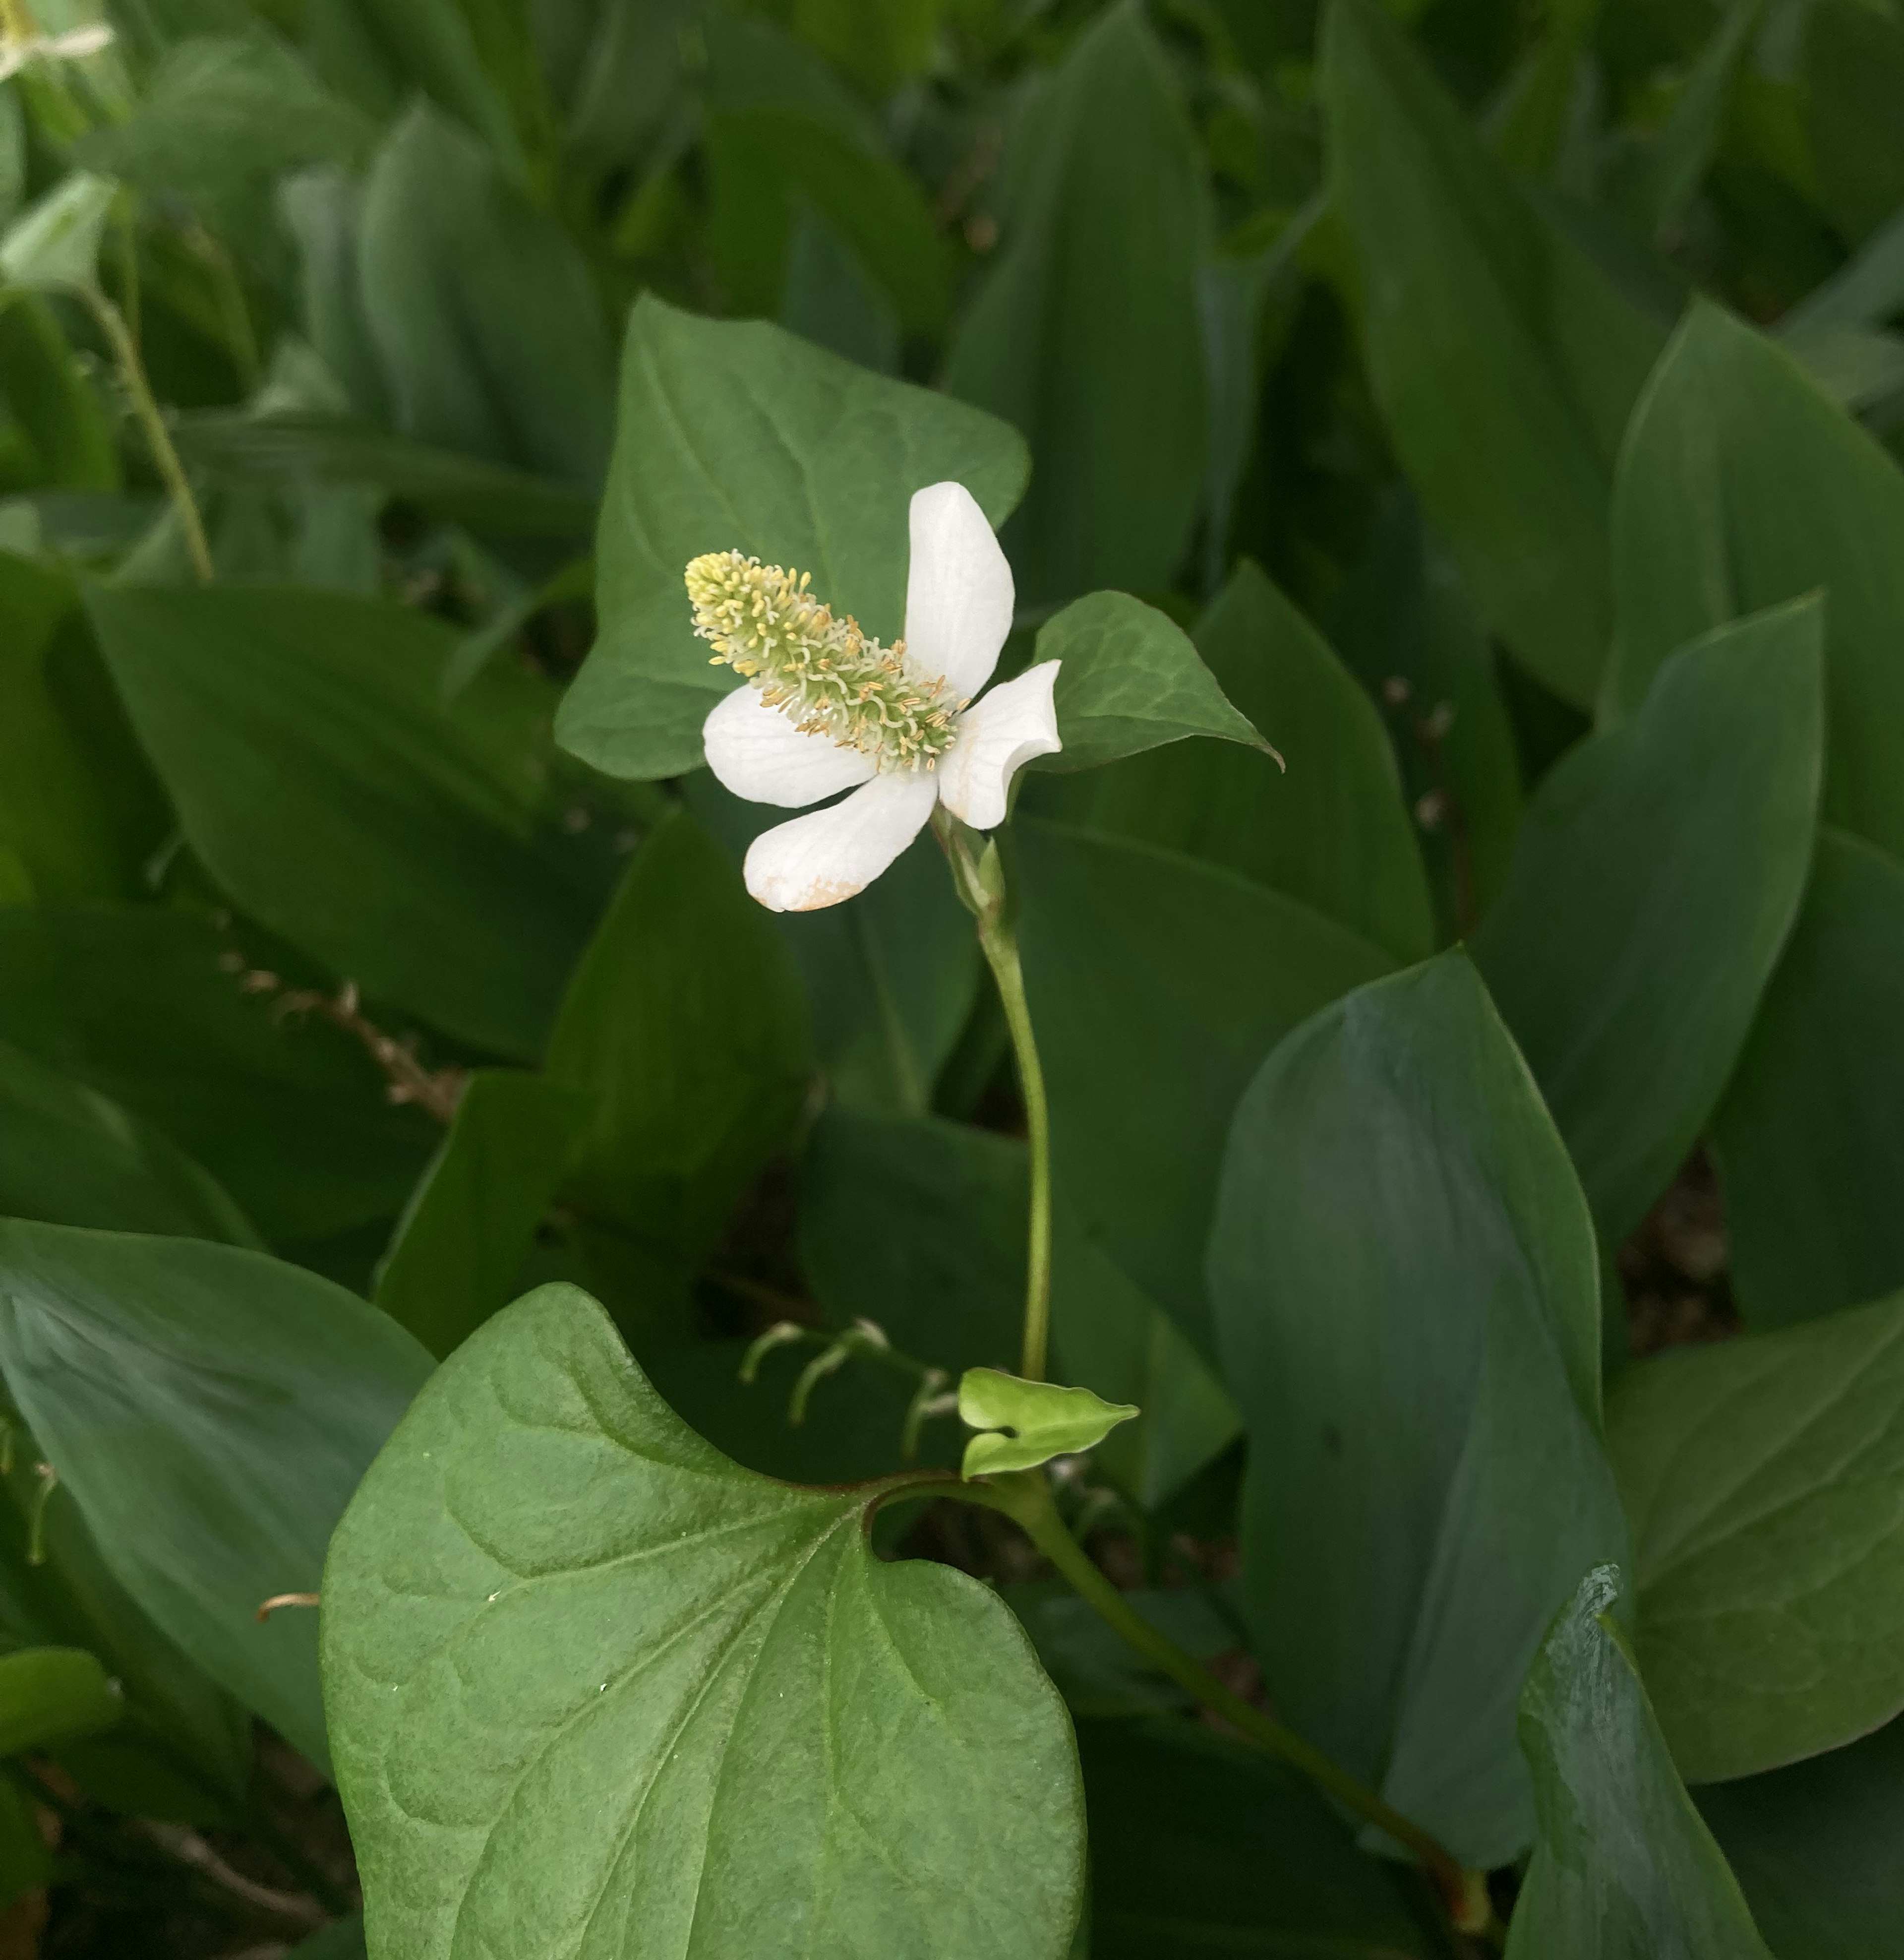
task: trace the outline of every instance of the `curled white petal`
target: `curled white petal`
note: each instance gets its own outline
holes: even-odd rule
[[[724,788],[745,800],[798,809],[869,781],[876,772],[873,761],[860,752],[838,744],[824,734],[803,733],[787,714],[768,706],[756,689],[744,685],[723,697],[704,723],[704,740],[708,765]]]
[[[911,552],[904,634],[907,657],[923,671],[946,678],[957,698],[970,698],[989,680],[1012,623],[1016,593],[1010,567],[985,515],[965,486],[948,480],[915,492],[910,505]]]
[[[939,798],[954,814],[976,829],[990,830],[1005,820],[1010,781],[1018,769],[1036,756],[1058,752],[1062,748],[1052,694],[1060,661],[1041,663],[989,692],[964,714],[958,743],[937,766]]]
[[[820,909],[853,897],[887,868],[911,842],[931,815],[937,794],[934,777],[922,771],[881,774],[839,803],[776,826],[756,839],[746,855],[743,873],[749,892],[768,908],[782,912]]]

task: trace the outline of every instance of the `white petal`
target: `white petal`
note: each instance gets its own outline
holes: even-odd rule
[[[1041,663],[993,689],[964,714],[957,743],[938,764],[939,797],[954,814],[974,829],[989,831],[1004,822],[1010,782],[1019,768],[1034,757],[1062,750],[1052,694],[1060,661]]]
[[[838,803],[778,826],[758,837],[747,854],[743,870],[747,889],[758,902],[774,912],[809,912],[836,904],[856,895],[888,867],[907,846],[930,816],[937,795],[934,776],[921,771],[882,774]]]
[[[990,676],[1012,622],[1016,593],[1009,565],[983,512],[963,485],[949,480],[920,490],[910,505],[911,553],[904,635],[907,654],[923,670],[944,677],[962,699],[974,696]]]
[[[757,689],[742,685],[723,698],[703,724],[707,762],[719,781],[734,794],[752,801],[798,809],[869,781],[875,773],[875,763],[859,751],[841,746],[823,734],[804,733],[780,709],[768,707]]]

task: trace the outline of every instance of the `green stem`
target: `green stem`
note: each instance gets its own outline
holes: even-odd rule
[[[180,521],[195,575],[201,583],[211,584],[215,576],[211,554],[201,515],[188,479],[148,381],[136,340],[119,308],[96,286],[87,285],[78,289],[111,346],[133,406]]]
[[[1134,1609],[1083,1550],[1064,1525],[1042,1472],[1028,1472],[965,1485],[943,1494],[997,1510],[1012,1518],[1082,1599],[1138,1653],[1254,1745],[1284,1761],[1413,1854],[1435,1880],[1457,1930],[1486,1934],[1494,1919],[1483,1874],[1467,1870],[1440,1842],[1399,1812],[1304,1739],[1223,1685]]]
[[[1020,1373],[1027,1380],[1042,1380],[1046,1372],[1049,1337],[1051,1251],[1051,1213],[1049,1121],[1046,1090],[1031,1020],[1015,936],[1000,918],[981,918],[980,943],[997,982],[1012,1044],[1025,1113],[1029,1157],[1030,1187],[1026,1293]]]

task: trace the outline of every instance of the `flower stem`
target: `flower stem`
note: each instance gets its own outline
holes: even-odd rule
[[[1012,1517],[1077,1592],[1136,1650],[1256,1747],[1285,1761],[1413,1855],[1433,1877],[1457,1930],[1485,1935],[1496,1925],[1483,1874],[1467,1869],[1443,1845],[1288,1727],[1227,1688],[1135,1610],[1073,1538],[1060,1517],[1043,1472],[1027,1471],[944,1492]]]
[[[119,308],[97,287],[88,285],[78,288],[111,346],[133,406],[180,521],[195,574],[201,583],[211,584],[215,576],[211,554],[201,515],[187,477],[149,383],[136,340]]]

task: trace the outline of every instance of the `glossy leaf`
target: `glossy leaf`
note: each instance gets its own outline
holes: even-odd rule
[[[40,1752],[64,1742],[84,1739],[114,1726],[123,1713],[123,1698],[94,1656],[77,1648],[38,1647],[0,1655],[0,1758]]]
[[[1108,1404],[1087,1389],[1028,1380],[990,1368],[974,1368],[962,1376],[958,1390],[959,1418],[968,1427],[980,1432],[967,1443],[961,1473],[965,1478],[1034,1468],[1055,1456],[1089,1451],[1104,1440],[1114,1428],[1141,1413],[1135,1405]]]
[[[1273,759],[1203,747],[1177,748],[1119,764],[1101,778],[1092,816],[1099,826],[1223,865],[1311,905],[1407,961],[1426,956],[1432,942],[1427,889],[1388,735],[1365,692],[1317,632],[1253,563],[1244,563],[1200,621],[1194,641],[1217,685],[1286,759],[1282,770]],[[1054,635],[1066,613],[1040,638]]]
[[[1864,840],[1828,827],[1822,829],[1804,905],[1714,1122],[1713,1146],[1725,1199],[1731,1286],[1748,1324],[1764,1329],[1827,1313],[1904,1285],[1904,1214],[1893,1200],[1904,1174],[1904,1062],[1895,1035],[1904,1020],[1904,864]]]
[[[517,1058],[539,1052],[566,975],[586,934],[596,896],[571,873],[551,826],[538,827],[540,786],[507,765],[483,732],[484,702],[466,695],[446,709],[437,686],[455,637],[432,622],[393,606],[281,587],[181,591],[94,587],[87,601],[107,659],[140,737],[170,791],[192,848],[232,896],[267,924],[363,987],[475,1043]]]
[[[537,1230],[564,1179],[586,1112],[586,1100],[536,1074],[488,1069],[472,1074],[462,1092],[450,1130],[411,1198],[376,1277],[375,1302],[439,1357],[447,1354],[516,1293],[517,1278],[536,1242]]]
[[[1531,1795],[1515,1740],[1513,1694],[1549,1621],[1587,1561],[1625,1551],[1626,1528],[1599,1437],[1599,1274],[1591,1222],[1558,1134],[1471,964],[1457,952],[1355,991],[1284,1039],[1254,1077],[1235,1114],[1210,1241],[1209,1273],[1227,1381],[1243,1413],[1250,1448],[1244,1503],[1244,1602],[1269,1687],[1285,1719],[1479,1869],[1508,1861],[1532,1838]]]
[[[1004,167],[1000,255],[961,325],[946,365],[950,392],[1007,419],[1026,437],[1038,466],[1022,510],[1003,533],[1018,577],[1020,604],[1062,601],[1104,585],[1140,591],[1169,585],[1188,547],[1204,470],[1206,409],[1197,307],[1198,269],[1209,218],[1196,144],[1160,50],[1137,7],[1127,1],[1105,11],[1019,111]]]
[[[1068,1948],[1082,1881],[1082,1804],[1069,1723],[1007,1609],[963,1574],[923,1561],[882,1565],[866,1545],[862,1525],[877,1488],[810,1491],[769,1482],[731,1463],[685,1427],[637,1370],[600,1309],[570,1287],[544,1287],[493,1319],[445,1364],[367,1477],[338,1533],[325,1579],[325,1675],[343,1792],[363,1872],[370,1943],[389,1960],[443,1953],[471,1937],[513,1952],[529,1940],[641,1942],[732,1955],[805,1952],[1059,1960]],[[552,1488],[589,1491],[586,1503],[550,1507]]]
[[[1095,1960],[1188,1960],[1213,1952],[1331,1955],[1331,1960],[1405,1960],[1438,1950],[1410,1908],[1394,1869],[1356,1850],[1351,1834],[1311,1786],[1293,1771],[1192,1723],[1153,1719],[1140,1723],[1081,1723],[1079,1739],[1092,1831],[1092,1953]]]
[[[1016,826],[1022,899],[1018,931],[1052,1108],[1054,1188],[1084,1236],[1168,1312],[1206,1360],[1214,1348],[1201,1273],[1217,1168],[1235,1103],[1264,1055],[1289,1029],[1330,1001],[1389,968],[1385,953],[1305,906],[1238,877],[1174,853],[1041,823]]]
[[[1636,719],[1581,744],[1549,773],[1527,812],[1509,881],[1475,943],[1475,956],[1565,1138],[1602,1230],[1616,1242],[1634,1226],[1677,1170],[1719,1099],[1799,905],[1810,862],[1823,747],[1820,654],[1824,609],[1810,600],[1752,616],[1695,641],[1664,666]]]
[[[1581,706],[1594,700],[1612,622],[1606,530],[1615,461],[1627,415],[1661,344],[1659,329],[1517,189],[1378,0],[1331,0],[1321,68],[1330,137],[1330,195],[1345,219],[1361,269],[1366,345],[1372,377],[1404,467],[1488,622],[1556,693]]]
[[[235,1205],[206,1172],[161,1134],[94,1091],[54,1071],[11,1045],[0,1040],[0,1214],[62,1224],[165,1234],[256,1246],[256,1234]]]
[[[1616,1567],[1590,1571],[1547,1636],[1521,1696],[1521,1736],[1534,1773],[1540,1831],[1513,1917],[1507,1947],[1508,1960],[1654,1960],[1665,1954],[1692,1960],[1771,1960],[1733,1876],[1676,1775],[1616,1617],[1623,1584]]]
[[[43,906],[0,909],[0,1023],[15,1045],[145,1119],[206,1166],[266,1236],[275,1242],[316,1239],[396,1214],[430,1155],[435,1127],[420,1110],[392,1106],[383,1073],[354,1039],[318,1017],[284,1016],[268,998],[245,994],[229,965],[236,950],[209,922],[159,907]]]
[[[594,492],[606,466],[613,412],[611,348],[588,269],[574,243],[530,203],[466,132],[423,105],[406,116],[380,154],[367,184],[358,249],[363,305],[399,432],[423,442]]]
[[[1662,1729],[1687,1780],[1702,1783],[1750,1774],[1852,1742],[1904,1710],[1904,1532],[1896,1522],[1904,1494],[1904,1297],[1894,1297],[1777,1333],[1661,1355],[1622,1373],[1609,1411],[1609,1439],[1634,1531],[1639,1653]]]
[[[1904,849],[1904,474],[1878,444],[1817,390],[1788,352],[1712,304],[1699,303],[1686,317],[1649,383],[1623,457],[1613,525],[1620,626],[1602,709],[1609,720],[1632,715],[1666,658],[1686,640],[1727,621],[1822,589],[1824,592],[1829,741],[1823,815],[1899,854]]]
[[[268,1597],[316,1589],[330,1532],[364,1468],[429,1371],[429,1357],[396,1322],[317,1276],[239,1249],[12,1222],[0,1223],[0,1375],[116,1577],[165,1631],[241,1701],[321,1766],[327,1759],[316,1671],[316,1630],[308,1614],[287,1609],[261,1627],[256,1611]]]
[[[1039,632],[1035,658],[1060,662],[1054,696],[1063,749],[1042,759],[1041,766],[1070,773],[1196,736],[1211,736],[1263,750],[1269,746],[1247,718],[1232,705],[1188,638],[1163,614],[1121,592],[1101,592],[1076,601]]]
[[[647,778],[683,773],[702,762],[701,724],[737,677],[710,664],[704,643],[695,638],[682,578],[689,559],[708,550],[735,549],[812,574],[814,590],[888,644],[903,633],[910,498],[914,490],[949,478],[965,483],[996,526],[1016,503],[1027,468],[1022,443],[1003,424],[931,393],[870,374],[764,323],[714,323],[680,313],[649,296],[634,307],[625,343],[615,450],[598,541],[598,643],[564,701],[558,730],[564,746],[608,773]]]

